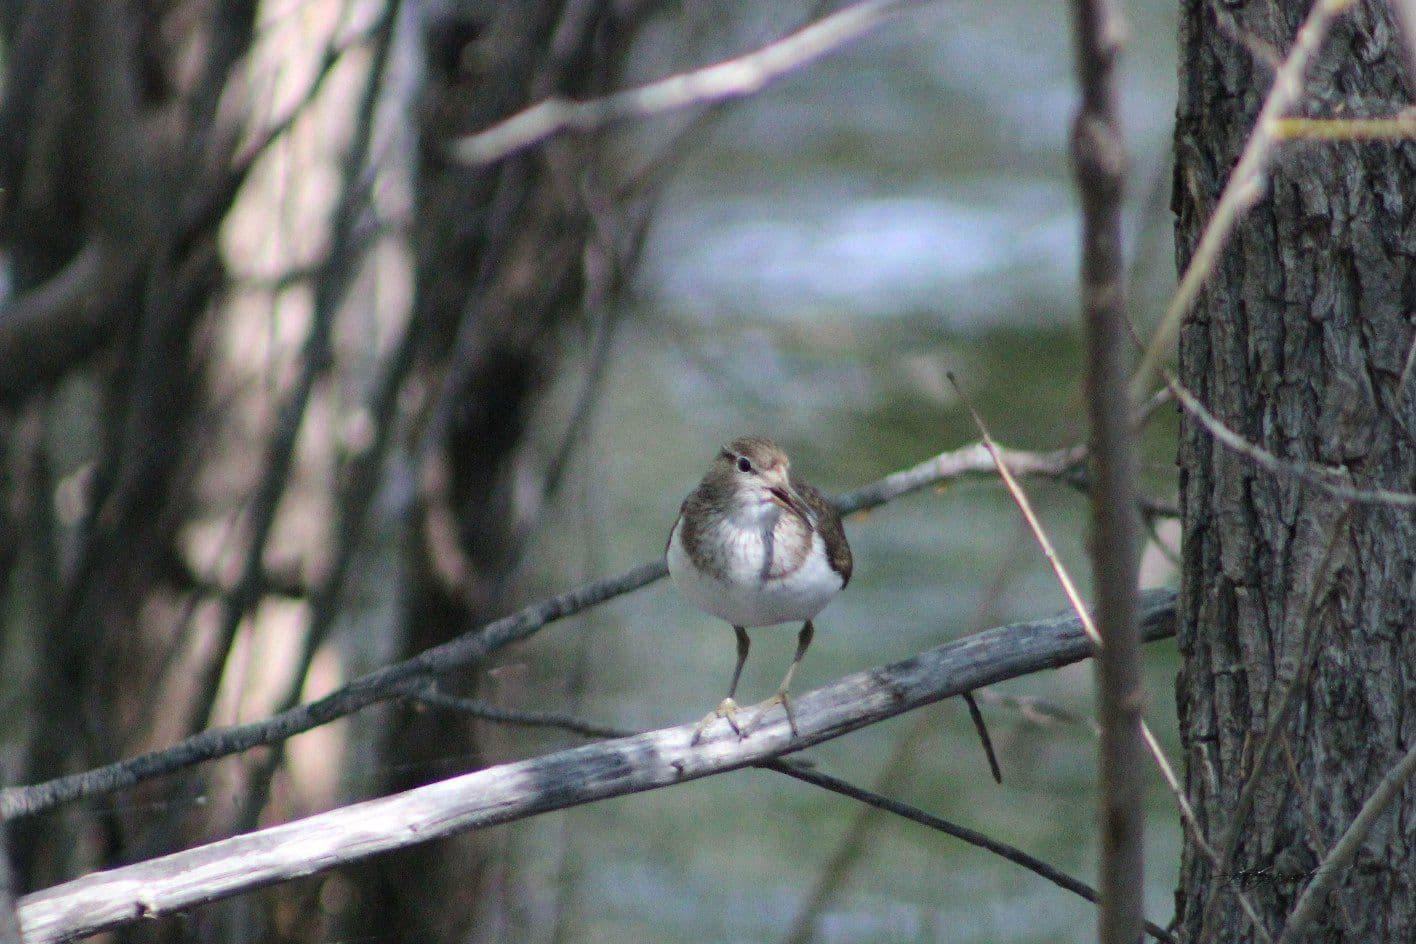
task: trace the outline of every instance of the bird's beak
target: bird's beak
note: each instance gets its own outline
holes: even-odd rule
[[[786,474],[782,473],[771,482],[768,489],[773,501],[782,507],[796,514],[809,526],[814,527],[814,521],[810,511],[800,496],[792,486]]]

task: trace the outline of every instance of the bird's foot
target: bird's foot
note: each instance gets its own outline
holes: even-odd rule
[[[738,734],[740,738],[745,736],[745,732],[737,720],[737,716],[740,709],[735,700],[730,697],[724,699],[715,710],[703,718],[695,727],[690,745],[696,745],[702,737],[706,729],[720,719],[725,719],[734,732]]]
[[[775,706],[781,705],[785,711],[793,739],[799,735],[792,703],[787,689],[782,689],[755,707],[757,713],[752,722],[743,733],[744,737],[752,731],[761,726],[767,713]]]

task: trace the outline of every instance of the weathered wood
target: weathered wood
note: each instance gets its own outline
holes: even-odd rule
[[[396,849],[605,798],[659,788],[747,766],[836,737],[884,719],[978,687],[1087,658],[1093,650],[1076,616],[1067,615],[1002,627],[952,642],[890,665],[856,673],[793,699],[801,737],[792,742],[784,714],[776,713],[746,740],[738,740],[724,722],[696,746],[689,746],[694,726],[689,724],[580,747],[521,762],[506,764],[155,859],[87,876],[25,896],[19,903],[20,921],[28,943],[55,942],[182,910]],[[1156,589],[1142,596],[1141,627],[1147,641],[1173,634],[1174,592]]]
[[[1180,446],[1184,562],[1178,636],[1185,662],[1178,689],[1188,795],[1223,864],[1217,867],[1188,840],[1183,854],[1178,928],[1187,943],[1249,941],[1254,934],[1232,891],[1243,889],[1271,933],[1278,933],[1316,866],[1416,736],[1416,593],[1416,518],[1408,508],[1353,503],[1291,475],[1263,468],[1217,442],[1203,424],[1186,416]],[[1181,334],[1181,380],[1224,424],[1286,461],[1345,468],[1356,488],[1410,491],[1416,478],[1416,385],[1408,375],[1412,335],[1416,144],[1304,143],[1281,145],[1254,206],[1236,228]],[[1273,69],[1234,36],[1287,54],[1312,0],[1227,6],[1235,29],[1217,29],[1213,3],[1182,3],[1175,185],[1178,255],[1182,266],[1190,259],[1268,92]],[[1393,115],[1411,102],[1412,81],[1388,3],[1365,1],[1342,10],[1308,70],[1296,113],[1308,117]],[[1368,841],[1302,940],[1311,943],[1416,941],[1416,791],[1409,790]]]

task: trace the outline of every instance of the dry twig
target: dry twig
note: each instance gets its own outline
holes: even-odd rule
[[[1278,121],[1300,98],[1307,69],[1326,36],[1334,18],[1351,6],[1354,0],[1317,0],[1299,31],[1292,48],[1277,71],[1252,133],[1222,192],[1220,197],[1136,372],[1133,383],[1137,389],[1144,389],[1174,338],[1182,320],[1217,261],[1220,253],[1238,221],[1261,196],[1264,186],[1264,176],[1279,138]]]

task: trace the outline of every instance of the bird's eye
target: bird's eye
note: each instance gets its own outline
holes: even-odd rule
[[[740,456],[737,460],[737,466],[738,470],[744,473],[751,473],[753,470],[753,466],[750,460],[744,456]]]

